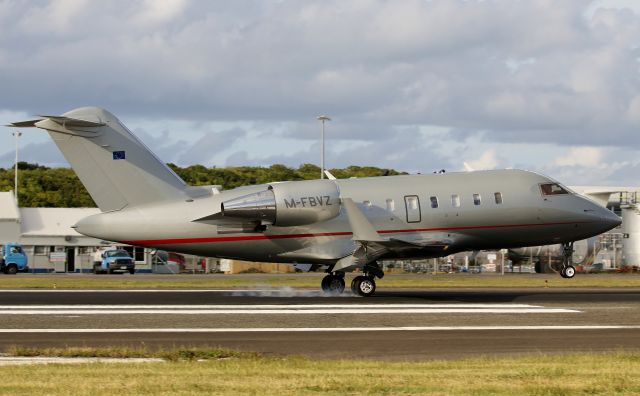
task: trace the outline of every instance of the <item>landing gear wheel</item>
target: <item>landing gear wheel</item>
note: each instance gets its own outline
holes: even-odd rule
[[[562,267],[559,272],[560,276],[563,278],[567,278],[565,272],[566,268],[564,267]]]
[[[368,297],[374,294],[376,289],[376,285],[375,281],[373,277],[365,276],[358,276],[354,278],[351,284],[351,289],[354,294],[357,294],[363,297]]]
[[[351,290],[352,294],[357,294],[357,286],[358,288],[360,278],[363,278],[363,276],[356,276],[356,277],[352,279],[351,286]]]
[[[575,276],[576,268],[571,265],[568,266],[562,270],[561,275],[563,275],[563,277],[569,279],[574,277]]]
[[[339,295],[344,291],[345,287],[344,276],[335,275],[333,274],[329,274],[322,279],[321,286],[323,291],[328,294],[333,295]]]

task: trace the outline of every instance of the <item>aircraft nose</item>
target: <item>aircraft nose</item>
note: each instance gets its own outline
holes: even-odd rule
[[[620,225],[622,223],[622,219],[613,212],[606,208],[590,202],[590,207],[583,210],[586,219],[594,225],[594,230],[598,233],[603,233],[612,229]]]
[[[609,209],[604,208],[600,208],[600,215],[602,223],[607,226],[607,230],[613,229],[618,226],[622,223],[622,219]]]
[[[581,201],[577,202],[576,209],[581,212],[580,216],[585,223],[589,224],[587,227],[592,231],[594,236],[610,230],[620,225],[622,221],[620,217],[608,209],[583,197]]]

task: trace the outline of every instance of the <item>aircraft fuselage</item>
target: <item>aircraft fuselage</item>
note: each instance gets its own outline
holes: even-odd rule
[[[587,238],[609,230],[621,222],[615,214],[587,199],[571,192],[558,194],[543,190],[543,186],[558,185],[555,181],[535,173],[517,170],[490,171],[398,176],[335,180],[341,198],[351,198],[381,236],[424,245],[432,241],[443,244],[443,249],[417,247],[386,253],[384,257],[438,257],[461,251],[530,246],[561,243]],[[80,221],[75,228],[79,233],[107,240],[202,256],[278,262],[331,263],[337,257],[355,248],[347,216],[341,208],[338,216],[318,223],[294,226],[268,225],[254,229],[254,223],[225,216],[211,216],[210,220],[184,221],[200,219],[219,212],[222,204],[241,196],[266,190],[268,185],[257,185],[215,193],[209,188],[194,189],[193,197],[179,201],[163,202],[94,215]],[[302,189],[285,199],[287,207],[295,205],[339,205],[321,194],[310,195]]]

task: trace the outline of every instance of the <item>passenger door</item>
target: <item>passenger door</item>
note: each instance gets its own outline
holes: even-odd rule
[[[406,213],[406,217],[407,223],[415,223],[421,221],[421,212],[419,198],[417,195],[409,195],[404,197],[405,203]]]

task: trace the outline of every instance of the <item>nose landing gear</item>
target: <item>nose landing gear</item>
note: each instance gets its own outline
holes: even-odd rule
[[[564,278],[568,279],[573,278],[576,272],[575,268],[572,264],[572,256],[574,251],[573,246],[573,242],[562,243],[563,255],[563,262],[562,267],[560,271],[560,275]]]

